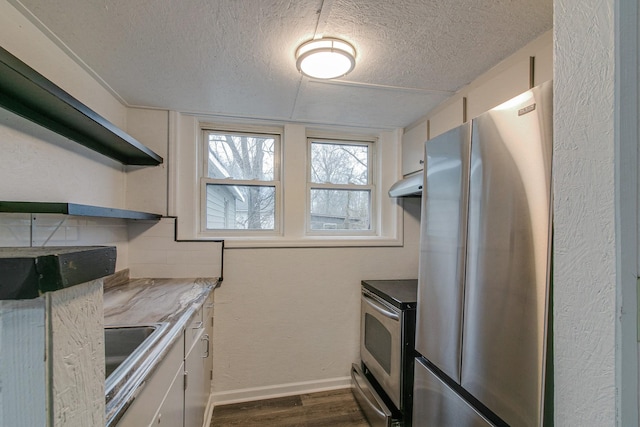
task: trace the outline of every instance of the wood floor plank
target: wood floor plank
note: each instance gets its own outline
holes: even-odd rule
[[[238,426],[259,427],[266,426],[289,427],[369,427],[349,388],[316,393],[220,406],[215,407],[212,416],[210,427],[234,427]]]

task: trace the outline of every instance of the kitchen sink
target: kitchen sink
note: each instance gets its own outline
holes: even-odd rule
[[[105,344],[105,374],[107,385],[115,379],[119,374],[118,373],[122,374],[135,365],[160,336],[160,332],[166,327],[167,323],[159,323],[147,325],[115,325],[105,326],[104,330]]]

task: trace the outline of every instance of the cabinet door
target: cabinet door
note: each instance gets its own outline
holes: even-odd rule
[[[149,379],[141,383],[135,393],[136,397],[131,406],[127,409],[122,418],[118,423],[118,427],[138,427],[142,426],[153,425],[154,417],[162,403],[167,391],[171,388],[177,372],[183,373],[184,342],[184,338],[182,334],[179,340],[174,344],[169,352]],[[183,398],[179,398],[179,403],[182,407]],[[181,422],[178,426],[182,426]]]
[[[472,119],[485,112],[501,104],[526,91],[530,88],[530,58],[525,58],[500,73],[469,92],[467,98],[467,119]]]
[[[214,293],[212,292],[205,303],[204,310],[205,331],[206,337],[206,342],[203,336],[203,345],[205,346],[206,356],[202,359],[204,366],[205,382],[204,386],[205,400],[205,406],[208,402],[210,393],[211,393],[211,381],[213,377],[213,337]]]
[[[432,139],[454,128],[463,124],[464,120],[464,97],[458,97],[458,98],[448,102],[450,103],[434,114],[429,119],[429,139]]]
[[[183,426],[183,422],[184,376],[184,367],[181,362],[179,369],[176,373],[168,391],[167,392],[161,405],[156,414],[150,427],[160,426],[175,427],[179,427]]]
[[[405,175],[422,170],[424,161],[424,144],[428,136],[428,124],[427,120],[424,120],[408,130],[407,130],[402,139],[402,174]]]
[[[186,385],[184,393],[184,427],[202,427],[203,421],[206,405],[205,398],[205,383],[209,383],[209,374],[204,372],[205,366],[203,361],[206,354],[205,346],[206,342],[204,328],[201,328],[198,336],[193,339],[193,346],[189,349],[185,359],[185,375]]]

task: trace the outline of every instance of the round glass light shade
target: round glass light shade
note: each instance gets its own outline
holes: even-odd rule
[[[306,42],[297,49],[296,56],[296,65],[299,71],[309,77],[320,79],[330,79],[340,77],[345,75],[352,71],[355,66],[355,50],[352,45],[342,40],[330,38],[324,38]]]

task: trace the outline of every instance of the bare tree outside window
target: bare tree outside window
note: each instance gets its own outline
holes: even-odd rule
[[[207,229],[273,230],[275,226],[276,186],[276,155],[279,138],[273,135],[248,134],[205,131],[205,136],[207,143],[207,174],[209,181],[206,185],[207,198],[206,219]]]
[[[310,230],[370,230],[371,226],[370,216],[371,209],[370,144],[313,140],[311,144],[310,177]]]

